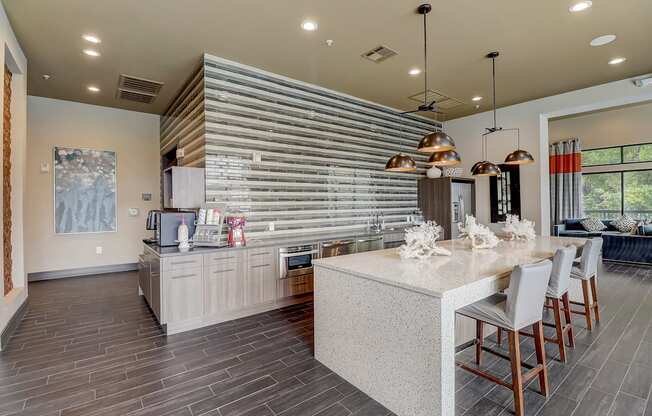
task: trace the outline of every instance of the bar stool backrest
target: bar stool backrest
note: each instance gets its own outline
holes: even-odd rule
[[[505,307],[505,313],[516,329],[522,328],[541,320],[543,307],[552,269],[552,262],[549,260],[545,260],[537,263],[516,266],[511,274],[509,287]]]
[[[548,287],[548,294],[553,295],[559,298],[569,290],[571,270],[575,259],[576,258],[577,248],[571,245],[557,250],[553,258],[552,270],[550,280]]]
[[[596,237],[586,241],[584,245],[580,262],[580,269],[583,278],[588,279],[597,274],[598,262],[600,254],[602,249],[603,241],[601,237]]]

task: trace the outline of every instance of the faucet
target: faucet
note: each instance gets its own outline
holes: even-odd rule
[[[369,231],[376,233],[380,233],[385,228],[385,224],[384,217],[382,213],[383,212],[377,212],[371,216],[368,220],[368,227]]]

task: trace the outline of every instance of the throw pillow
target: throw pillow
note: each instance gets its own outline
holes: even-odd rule
[[[605,230],[607,228],[606,225],[596,218],[589,217],[589,218],[584,219],[580,222],[586,231],[591,232],[596,232]]]
[[[611,222],[612,226],[619,230],[619,231],[624,233],[628,233],[632,232],[632,230],[636,228],[637,224],[635,220],[628,216],[624,215],[618,217]]]

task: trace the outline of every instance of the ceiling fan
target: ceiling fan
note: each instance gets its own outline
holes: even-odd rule
[[[414,110],[403,112],[400,114],[406,114],[422,112],[430,112],[442,115],[446,114],[440,111],[435,100],[429,103],[427,102],[428,88],[428,63],[427,56],[428,58],[427,45],[427,15],[432,9],[431,4],[422,4],[417,9],[418,13],[423,15],[424,33],[424,71],[423,75],[424,81],[424,102]]]

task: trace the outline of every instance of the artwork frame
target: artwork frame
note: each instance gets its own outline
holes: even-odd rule
[[[117,153],[111,150],[95,149],[70,146],[61,146],[55,145],[52,150],[53,188],[53,226],[55,235],[101,234],[108,233],[114,233],[118,232],[117,211],[118,204],[117,197]]]

